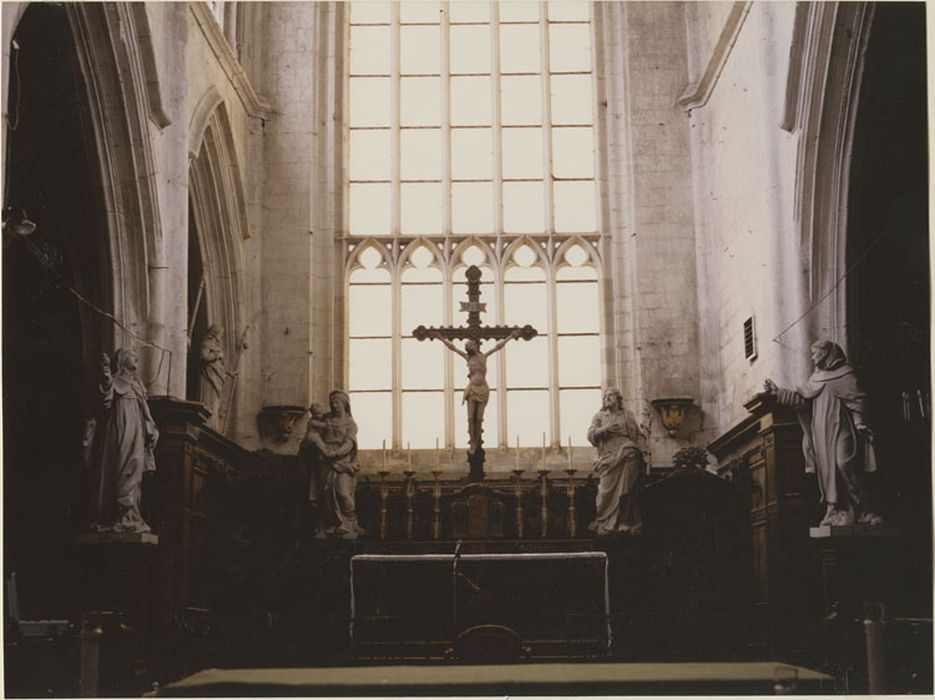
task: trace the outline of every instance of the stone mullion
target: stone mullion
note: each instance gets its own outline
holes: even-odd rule
[[[493,1],[490,11],[491,55],[493,173],[494,227],[496,238],[493,254],[500,256],[503,246],[503,194],[502,141],[502,117],[500,79],[499,20],[499,4]],[[509,444],[507,409],[506,372],[505,351],[497,361],[497,388],[499,445],[504,446]],[[503,271],[505,267],[505,261],[494,260],[492,266],[494,273],[494,288],[497,299],[497,324],[505,324]]]
[[[452,306],[453,302],[453,288],[451,274],[453,260],[448,259],[451,253],[452,207],[451,136],[450,89],[450,21],[447,3],[442,9],[440,24],[440,39],[441,61],[440,73],[441,113],[441,134],[442,154],[441,175],[442,179],[443,215],[442,227],[444,239],[441,248],[444,259],[438,262],[443,272],[443,317],[444,325],[451,326],[453,322]],[[446,448],[454,447],[454,382],[452,353],[444,352],[444,431],[442,442]]]
[[[401,314],[401,270],[398,264],[400,253],[399,237],[401,228],[401,202],[400,113],[401,109],[400,92],[400,18],[399,5],[393,2],[391,12],[391,195],[391,232],[393,239],[390,248],[392,259],[389,264],[392,276],[392,318],[391,341],[392,367],[391,371],[392,441],[393,450],[399,450],[402,446],[402,405],[401,382],[402,369]]]

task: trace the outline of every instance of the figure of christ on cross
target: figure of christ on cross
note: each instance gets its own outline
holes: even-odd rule
[[[470,467],[469,481],[479,481],[483,479],[484,451],[482,447],[483,416],[489,396],[489,388],[486,378],[488,357],[501,349],[511,340],[522,338],[528,341],[537,335],[537,330],[530,326],[500,326],[486,327],[481,325],[480,313],[484,311],[486,305],[480,302],[480,269],[472,264],[465,273],[468,285],[468,301],[460,303],[461,310],[468,312],[467,326],[457,327],[427,328],[421,325],[413,330],[413,336],[420,341],[437,339],[468,362],[468,383],[462,400],[467,404],[469,441],[468,459]],[[481,352],[480,343],[481,339],[500,339],[495,346],[486,352]],[[452,339],[465,339],[463,351],[452,343]]]
[[[489,397],[489,387],[486,379],[487,371],[487,358],[504,347],[511,340],[522,338],[522,330],[516,329],[507,337],[499,341],[493,348],[486,352],[481,352],[479,342],[472,339],[465,341],[463,351],[436,331],[429,331],[428,338],[440,340],[443,344],[466,361],[468,370],[468,384],[464,391],[462,402],[467,404],[468,429],[471,452],[474,452],[476,447],[481,445],[481,437],[483,416]]]

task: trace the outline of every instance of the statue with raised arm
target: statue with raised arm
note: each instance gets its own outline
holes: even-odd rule
[[[467,404],[468,427],[470,450],[473,454],[481,444],[484,412],[489,399],[489,386],[487,382],[487,358],[503,348],[509,341],[521,338],[523,333],[519,330],[515,330],[508,336],[500,340],[488,351],[482,353],[479,341],[471,339],[465,341],[463,351],[436,331],[430,330],[426,336],[430,339],[438,339],[447,347],[466,361],[468,370],[468,383],[463,394],[462,402]]]
[[[100,532],[145,533],[150,531],[149,525],[143,520],[140,510],[143,473],[155,470],[154,450],[159,434],[147,404],[147,393],[136,373],[139,363],[137,353],[132,348],[120,348],[115,354],[113,368],[106,354],[101,357],[98,390],[98,412],[89,422],[85,435],[85,458],[93,484],[93,529]]]
[[[823,340],[814,343],[810,350],[815,370],[805,383],[793,389],[779,387],[770,379],[765,380],[765,391],[781,404],[797,411],[803,431],[803,449],[807,473],[816,473],[822,501],[826,506],[826,513],[819,525],[882,524],[882,519],[870,509],[865,492],[864,475],[877,469],[872,433],[867,424],[865,396],[859,387],[856,375],[839,346],[831,341]]]

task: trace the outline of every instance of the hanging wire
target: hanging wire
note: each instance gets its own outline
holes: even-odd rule
[[[881,235],[870,244],[867,248],[845,271],[825,293],[818,299],[800,316],[772,338],[772,342],[782,344],[779,340],[781,337],[804,319],[815,310],[815,308],[831,295],[837,288],[867,257],[878,244],[892,233],[892,228]]]
[[[152,386],[156,381],[161,373],[165,358],[167,353],[169,358],[167,384],[171,381],[172,351],[148,340],[134,332],[112,314],[98,307],[95,303],[88,299],[66,282],[60,274],[51,264],[35,244],[27,238],[23,238],[22,240],[40,265],[52,275],[60,286],[66,290],[81,303],[102,317],[107,319],[120,328],[128,335],[144,346],[160,351],[160,360],[155,374],[147,385]]]

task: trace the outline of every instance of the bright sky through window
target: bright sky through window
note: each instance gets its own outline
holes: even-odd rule
[[[595,175],[590,3],[556,2],[352,2],[349,7],[347,207],[348,381],[364,447],[403,447],[467,446],[466,420],[460,394],[464,381],[463,361],[437,343],[419,342],[410,336],[415,325],[463,325],[464,269],[474,263],[483,269],[482,299],[488,306],[483,322],[536,325],[541,335],[532,341],[513,343],[489,360],[488,379],[492,392],[485,416],[485,445],[540,445],[543,432],[551,443],[566,443],[568,433],[581,437],[600,398],[598,254],[594,244],[599,235]]]

